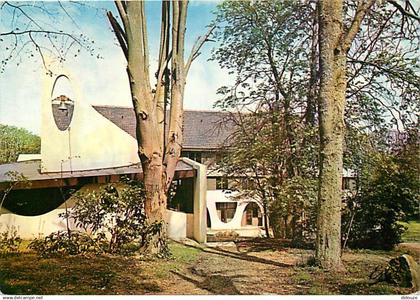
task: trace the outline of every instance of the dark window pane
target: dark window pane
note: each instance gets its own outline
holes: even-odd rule
[[[220,216],[221,221],[227,223],[232,220],[234,216],[236,211],[237,203],[235,202],[229,202],[231,203],[225,202],[220,202],[216,203],[216,208],[218,212],[219,218]]]

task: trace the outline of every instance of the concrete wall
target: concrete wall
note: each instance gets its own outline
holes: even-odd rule
[[[257,202],[250,199],[246,199],[237,201],[232,198],[235,194],[234,192],[230,193],[220,190],[214,190],[210,191],[207,191],[207,206],[211,223],[211,230],[234,230],[241,229],[245,228],[241,223],[246,206],[251,202],[256,202],[262,212],[262,206]],[[216,204],[216,203],[220,202],[237,203],[236,210],[233,219],[227,223],[221,221],[217,213]]]
[[[190,159],[186,158],[181,158],[184,162],[192,166],[196,172],[196,176],[194,178],[194,198],[194,206],[193,213],[194,217],[193,222],[193,238],[198,242],[202,243],[206,242],[207,238],[207,228],[206,207],[207,199],[206,201],[207,193],[207,169],[205,165],[196,162]]]
[[[61,170],[65,171],[78,170],[84,170],[128,165],[139,162],[137,154],[137,147],[135,139],[102,116],[92,108],[88,100],[83,98],[81,94],[76,81],[69,72],[62,70],[57,70],[56,73],[66,75],[69,79],[62,77],[58,80],[67,80],[69,87],[63,91],[59,89],[64,85],[57,85],[53,92],[53,88],[56,77],[45,76],[43,97],[41,107],[41,148],[42,172],[56,172]],[[57,128],[53,117],[51,100],[59,94],[64,94],[74,100],[74,109],[72,119],[70,125],[66,130],[62,131]]]
[[[69,210],[75,205],[75,197],[70,197],[66,202],[62,204],[56,209],[44,214],[36,216],[21,216],[13,213],[4,208],[0,209],[0,232],[7,230],[7,227],[15,227],[17,230],[20,237],[24,239],[31,239],[41,236],[39,235],[46,236],[53,232],[60,230],[66,230],[66,225],[65,220],[59,217],[59,214],[65,213],[66,205]],[[168,236],[175,240],[180,240],[185,238],[188,236],[193,238],[193,219],[193,215],[175,211],[167,210],[166,220],[168,224]],[[88,184],[83,186],[80,191],[89,192],[98,191],[101,186],[105,186],[107,184]],[[70,229],[76,229],[76,226],[70,221]],[[125,186],[123,184],[116,184],[117,188]]]
[[[19,236],[24,239],[31,239],[36,238],[40,236],[44,236],[48,235],[53,232],[60,230],[66,230],[66,225],[65,220],[59,217],[59,213],[65,213],[65,209],[56,209],[45,214],[37,216],[22,216],[14,214],[5,210],[1,210],[0,221],[1,226],[0,228],[0,232],[6,231],[9,226],[9,228],[14,227],[17,231]],[[75,228],[74,224],[70,224],[70,228]]]
[[[42,215],[36,216],[20,216],[3,209],[0,212],[0,232],[6,231],[9,228],[14,227],[17,231],[19,236],[24,239],[33,239],[42,236],[46,236],[59,230],[66,230],[66,221],[58,216],[62,213],[65,213],[64,205],[59,208]],[[187,218],[191,219],[192,214],[188,217],[186,213],[178,212],[167,210],[168,236],[175,240],[180,240],[187,237]],[[76,227],[71,221],[69,225],[70,229],[76,229]],[[190,224],[189,234],[191,237],[192,227]]]
[[[194,239],[194,215],[192,214],[187,213],[187,238]]]
[[[166,220],[168,228],[168,236],[173,239],[176,240],[181,240],[187,237],[187,214],[185,213],[171,210],[167,210]]]

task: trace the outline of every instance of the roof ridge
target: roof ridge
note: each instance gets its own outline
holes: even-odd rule
[[[206,109],[184,109],[184,111],[201,112],[218,113],[230,113],[227,111],[214,110]],[[109,105],[96,105],[92,104],[91,106],[95,108],[96,107],[114,108],[135,109],[133,107],[127,106]]]

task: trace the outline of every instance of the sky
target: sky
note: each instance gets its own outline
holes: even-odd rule
[[[63,64],[64,69],[73,74],[81,90],[82,100],[94,105],[106,105],[131,106],[130,92],[126,72],[126,62],[108,23],[105,11],[112,10],[115,17],[117,14],[113,2],[107,1],[85,1],[83,5],[67,2],[63,3],[65,11],[60,7],[58,2],[48,1],[45,5],[37,1],[28,2],[10,2],[14,5],[24,5],[25,10],[32,19],[45,29],[60,30],[77,35],[84,34],[94,48],[93,57],[86,49],[77,54],[77,47],[72,47]],[[32,45],[28,44],[18,55],[14,54],[0,74],[0,124],[6,124],[25,128],[39,135],[41,122],[41,94],[46,71],[41,58]],[[189,72],[185,92],[184,109],[213,109],[213,104],[218,98],[216,91],[221,86],[232,80],[225,70],[221,70],[216,62],[209,60],[214,43],[210,42],[203,46],[202,53],[193,63]],[[186,59],[196,38],[208,31],[207,27],[214,17],[212,13],[216,8],[218,1],[202,1],[196,0],[190,2],[188,13],[186,39]],[[148,24],[151,78],[156,70],[160,24],[160,1],[146,1],[146,12]],[[26,28],[28,19],[18,12],[13,19],[12,7],[3,7],[0,11],[0,33]],[[7,59],[14,42],[14,38],[2,36],[0,40],[0,60]],[[41,46],[50,47],[50,43],[41,37],[37,40]],[[24,37],[19,43],[24,46]]]

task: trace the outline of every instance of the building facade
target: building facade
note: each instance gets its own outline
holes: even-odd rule
[[[259,202],[251,198],[236,198],[237,193],[233,191],[234,187],[233,182],[222,173],[218,171],[217,163],[225,152],[224,148],[234,130],[233,125],[226,121],[226,113],[214,111],[199,111],[185,110],[184,115],[184,129],[182,157],[190,159],[206,166],[207,170],[207,203],[207,232],[209,236],[222,232],[235,232],[242,236],[264,236],[263,226],[262,207]],[[129,107],[101,106],[92,106],[95,110],[135,139],[135,115],[133,109]],[[192,180],[183,179],[173,182],[177,192],[175,198],[168,201],[169,209],[188,213],[192,211],[192,199],[191,192],[193,185]]]
[[[118,183],[122,177],[141,179],[142,171],[137,154],[137,144],[135,138],[104,117],[82,97],[69,74],[63,74],[53,78],[47,78],[41,104],[41,153],[37,155],[21,155],[17,162],[0,165],[0,197],[2,204],[0,211],[0,232],[14,226],[22,238],[33,238],[66,228],[67,223],[58,216],[74,204],[72,194],[73,190],[93,190],[109,183]],[[188,213],[180,211],[167,210],[167,220],[170,237],[174,239],[192,238],[200,242],[206,242],[206,166],[185,158],[178,161],[174,179],[191,182],[191,209]],[[55,88],[66,84],[58,84],[59,80],[67,82],[66,92]]]

